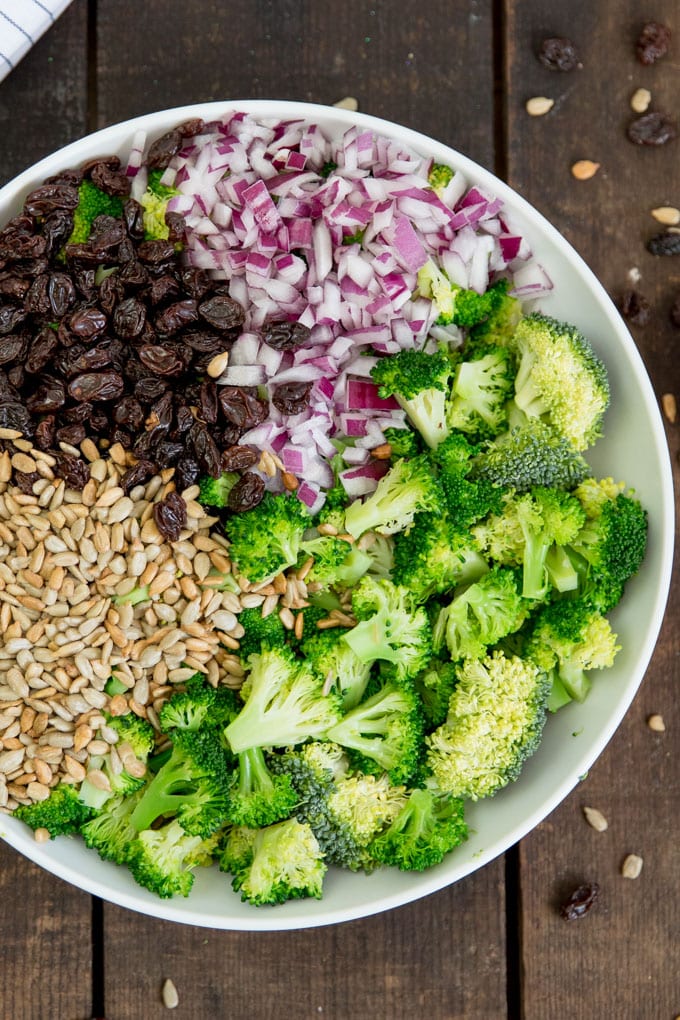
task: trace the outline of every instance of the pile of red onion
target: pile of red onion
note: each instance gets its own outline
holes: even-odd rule
[[[231,349],[228,367],[219,381],[229,385],[266,387],[287,382],[312,382],[310,405],[301,415],[285,416],[271,405],[271,417],[240,440],[276,454],[301,483],[297,493],[313,514],[321,507],[335,477],[330,462],[340,450],[346,467],[339,476],[352,499],[372,491],[385,468],[385,462],[371,458],[371,450],[385,443],[384,428],[404,426],[404,414],[394,400],[381,400],[369,372],[379,356],[413,348],[434,349],[437,341],[461,342],[456,326],[439,327],[431,300],[417,295],[417,272],[430,257],[455,284],[483,292],[499,274],[510,278],[515,296],[535,299],[551,289],[551,281],[533,258],[525,240],[511,229],[500,200],[467,182],[458,170],[439,197],[426,182],[433,160],[421,157],[396,141],[354,125],[338,139],[329,139],[317,125],[303,121],[268,121],[238,112],[205,126],[172,160],[161,181],[179,190],[168,208],[184,215],[187,225],[187,262],[228,280],[231,295],[246,309],[245,330]],[[257,330],[268,320],[300,321],[311,329],[310,343],[292,352],[275,351],[260,340]],[[143,137],[135,137],[131,162],[134,196],[144,191]],[[267,478],[270,489],[282,483]]]

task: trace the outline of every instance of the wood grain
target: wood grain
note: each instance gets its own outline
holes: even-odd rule
[[[268,1020],[275,1017],[374,1020],[379,1017],[397,1020],[425,1017],[443,1020],[499,1020],[505,1016],[505,961],[503,915],[503,866],[499,861],[445,891],[389,913],[333,927],[284,933],[248,933],[220,932],[167,924],[110,906],[105,906],[106,959],[119,961],[116,967],[107,967],[106,1005],[108,1015],[118,1020],[143,1016],[148,1020],[160,1020],[164,1015],[159,991],[165,978],[173,978],[181,1001],[176,1015],[195,1018],[228,1016],[234,1020]]]
[[[672,977],[680,966],[678,876],[680,827],[677,810],[679,788],[675,755],[678,724],[677,687],[678,587],[675,583],[658,649],[636,700],[607,751],[567,801],[520,846],[522,999],[522,1020],[538,1020],[557,1015],[583,1020],[612,1015],[632,1020],[657,1020],[678,1015],[680,1001]],[[668,310],[680,287],[676,260],[650,256],[644,242],[660,229],[649,213],[652,207],[680,202],[677,140],[660,149],[636,147],[624,133],[634,115],[628,102],[640,85],[652,91],[653,108],[674,111],[680,82],[678,59],[670,56],[651,67],[643,67],[635,60],[634,43],[643,20],[634,0],[617,0],[602,6],[576,1],[562,7],[526,0],[506,5],[508,181],[549,217],[589,263],[616,301],[631,284],[630,270],[640,271],[639,289],[653,306],[650,324],[632,331],[657,393],[678,392],[680,381],[677,349],[680,333],[669,321]],[[534,55],[538,44],[547,35],[566,35],[578,46],[583,67],[564,75],[543,69]],[[601,900],[588,917],[570,924],[558,917],[557,905],[578,883],[596,880],[601,886]],[[557,100],[549,116],[531,119],[523,108],[527,97],[544,94]],[[570,164],[584,157],[601,163],[600,172],[588,182],[572,179]],[[607,832],[597,833],[586,824],[581,810],[586,803],[599,808],[610,821]],[[641,876],[633,882],[620,877],[621,862],[629,851],[645,859]],[[661,1],[654,6],[654,19],[677,25],[677,4]],[[647,715],[660,711],[668,727],[665,734],[653,734],[646,725]],[[667,423],[669,442],[677,472],[678,425]]]

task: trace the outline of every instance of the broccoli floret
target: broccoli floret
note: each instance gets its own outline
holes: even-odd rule
[[[553,682],[557,681],[570,698],[583,701],[591,685],[587,673],[591,670],[611,667],[620,648],[616,643],[616,637],[608,620],[586,599],[575,598],[560,600],[542,608],[535,620],[525,647],[525,654],[536,662],[539,667],[549,673]]]
[[[352,545],[344,539],[328,535],[322,535],[303,542],[301,548],[303,555],[313,557],[314,563],[306,578],[307,582],[316,582],[326,587],[337,585],[346,586],[355,574],[359,570],[356,580],[366,571],[369,561],[352,565],[347,562],[353,551]]]
[[[496,566],[455,597],[449,605],[441,610],[433,631],[433,642],[435,649],[440,649],[444,640],[454,661],[466,658],[481,658],[489,646],[496,644],[500,639],[520,628],[527,616],[530,604],[519,594],[517,578],[514,571]]]
[[[422,443],[418,433],[409,428],[401,428],[391,427],[383,430],[385,441],[391,447],[391,456],[395,459],[405,457],[413,457],[422,452]]]
[[[131,817],[132,825],[140,832],[149,828],[161,817],[176,817],[186,833],[206,838],[213,834],[228,818],[228,790],[231,778],[225,751],[220,740],[219,731],[210,727],[197,730],[176,730],[173,735],[172,754],[144,790],[143,795]]]
[[[206,507],[226,508],[228,504],[228,498],[230,493],[240,476],[235,472],[224,472],[218,477],[204,476],[199,479],[199,490],[198,502]]]
[[[394,563],[394,541],[392,536],[382,535],[375,532],[365,532],[357,544],[357,549],[368,557],[370,561],[366,573],[370,576],[377,579],[391,579]]]
[[[448,713],[449,701],[457,680],[456,664],[449,660],[432,659],[428,667],[415,678],[414,683],[415,690],[420,698],[425,722],[425,727],[428,732],[443,724]]]
[[[345,510],[350,501],[346,491],[341,482],[337,481],[331,488],[327,490],[325,501],[315,520],[319,524],[327,523],[332,525],[337,528],[340,533],[344,530],[344,518]]]
[[[595,354],[590,344],[575,327],[537,313],[522,318],[510,342],[518,360],[518,369],[515,381],[515,404],[529,417],[537,417],[548,422],[577,450],[584,450],[600,437],[603,418],[609,403],[609,385],[605,366]]]
[[[526,423],[514,426],[484,447],[471,464],[470,477],[489,481],[494,485],[505,488],[513,487],[519,492],[524,492],[537,485],[568,490],[573,488],[590,475],[591,469],[580,453],[572,447],[569,441],[552,427],[539,419],[529,419]]]
[[[363,501],[355,500],[348,508],[345,518],[345,528],[354,538],[358,538],[365,532],[371,530],[388,535],[403,530],[411,524],[417,513],[438,510],[441,504],[441,491],[432,473],[431,466],[427,457],[421,456],[416,458],[398,460],[380,480],[374,492]]]
[[[404,681],[397,683],[389,679],[377,692],[344,715],[341,720],[327,730],[327,738],[373,762],[388,773],[391,782],[397,784],[407,782],[414,774],[419,764],[423,733],[423,716],[417,695],[412,687]]]
[[[465,329],[470,329],[494,316],[500,319],[502,307],[515,299],[509,299],[507,295],[507,280],[497,281],[481,294],[473,289],[467,289],[451,282],[444,271],[430,257],[418,271],[417,282],[418,293],[432,300],[438,314],[436,325],[446,326],[453,324]]]
[[[43,801],[17,806],[14,815],[34,830],[41,828],[48,830],[51,840],[59,835],[78,833],[93,814],[93,810],[82,802],[75,786],[64,783],[60,783],[51,789],[48,797]]]
[[[358,704],[365,692],[371,670],[371,663],[362,661],[341,637],[343,632],[336,628],[314,632],[303,640],[302,651],[308,663],[323,679],[326,689],[334,688],[341,696],[343,708],[347,710]]]
[[[146,190],[139,200],[143,210],[143,223],[145,240],[166,240],[169,236],[169,228],[166,222],[166,212],[169,199],[174,195],[180,194],[177,189],[160,183],[161,178],[165,172],[163,168],[151,170],[148,175],[147,186]]]
[[[129,744],[136,757],[145,763],[155,744],[155,736],[153,728],[149,722],[129,711],[129,713],[118,716],[107,716],[107,725],[119,735],[118,748],[124,743]]]
[[[380,358],[370,373],[379,387],[379,397],[384,398],[394,396],[429,448],[435,448],[448,434],[449,428],[446,418],[446,408],[451,378],[451,365],[448,358],[442,353],[427,354],[423,351],[405,350],[397,354]]]
[[[321,898],[323,880],[327,867],[318,843],[310,826],[293,819],[289,819],[255,831],[251,840],[249,832],[244,840],[236,829],[230,836],[220,862],[222,870],[233,872],[233,888],[241,893],[241,899],[257,906],[282,903],[293,898],[310,897]],[[235,853],[231,843],[239,843]]]
[[[118,795],[109,799],[98,813],[83,826],[81,833],[87,847],[96,850],[102,858],[120,865],[128,864],[138,833],[136,829],[131,823],[131,816],[143,793],[139,791],[131,795]]]
[[[90,759],[90,768],[100,768],[109,780],[109,789],[104,789],[92,783],[88,774],[81,784],[79,794],[81,801],[97,811],[113,796],[118,794],[128,796],[143,786],[145,781],[145,768],[147,760],[154,747],[155,737],[153,729],[147,721],[138,717],[132,713],[115,717],[107,717],[107,724],[118,733],[117,752],[123,766],[121,770],[113,768],[109,754],[100,759]]]
[[[246,702],[238,717],[228,725],[224,733],[233,752],[237,754],[251,747],[282,747],[321,737],[337,720],[340,710],[340,699],[334,692],[324,693],[323,682],[304,662],[297,661],[289,650],[264,648],[261,653],[250,656],[251,671],[245,684]]]
[[[209,863],[215,848],[213,843],[196,834],[188,834],[176,819],[159,828],[142,831],[131,846],[127,863],[136,882],[163,898],[169,898],[175,895],[188,896],[194,881],[194,869]]]
[[[103,215],[119,218],[122,214],[123,203],[120,197],[108,195],[99,188],[89,178],[84,178],[81,182],[78,189],[78,203],[73,214],[73,228],[67,244],[85,244],[88,240],[92,231],[93,222],[98,216]]]
[[[514,368],[511,355],[507,348],[497,346],[475,350],[473,356],[459,361],[456,368],[448,412],[448,421],[451,428],[482,438],[494,437],[507,427],[507,401],[513,396]]]
[[[229,819],[234,825],[260,828],[288,817],[297,803],[297,796],[289,776],[282,774],[271,774],[263,751],[259,746],[245,750],[238,755],[238,769],[231,785],[229,809]]]
[[[379,659],[393,663],[399,678],[413,676],[426,666],[431,654],[431,632],[426,613],[422,607],[416,606],[415,601],[406,587],[398,586],[387,580],[375,580],[370,577],[364,577],[353,593],[352,600],[353,612],[358,621],[356,626],[343,634],[342,638],[362,662],[373,662]]]
[[[441,862],[450,851],[466,840],[468,832],[464,817],[464,804],[462,800],[428,789],[417,788],[411,791],[407,802],[388,828],[377,836],[369,846],[369,853],[376,861],[408,871],[422,871]]]
[[[433,595],[445,592],[459,585],[475,581],[488,570],[488,564],[478,550],[469,532],[455,525],[448,514],[425,513],[418,515],[408,531],[394,536],[394,565],[392,576],[395,583],[408,589],[417,602],[425,602]]]
[[[280,648],[286,644],[288,634],[276,612],[262,618],[261,608],[242,609],[238,617],[245,631],[244,635],[239,639],[240,649],[240,655],[244,662],[254,653],[259,653],[263,647]]]
[[[493,561],[510,566],[521,565],[523,574],[522,595],[526,598],[543,600],[549,589],[549,576],[546,569],[546,557],[553,546],[565,546],[575,539],[585,520],[585,514],[577,498],[570,493],[551,488],[535,487],[525,494],[505,494],[501,513],[491,515],[471,529],[480,548],[488,554]]]
[[[495,281],[487,290],[486,295],[489,310],[487,317],[470,328],[465,347],[466,358],[478,346],[490,344],[505,346],[509,346],[516,328],[522,316],[521,302],[509,294],[510,282],[504,278]]]
[[[458,667],[458,681],[451,698],[446,722],[427,738],[428,750],[427,763],[439,788],[450,795],[475,800],[491,795],[518,776],[524,761],[538,748],[545,719],[545,705],[550,686],[548,676],[530,660],[496,651],[484,659],[465,659]]]
[[[569,548],[578,558],[576,570],[581,574],[580,589],[594,600],[602,612],[607,612],[615,606],[622,596],[625,584],[639,569],[645,556],[648,525],[646,511],[633,495],[620,492],[607,498],[606,493],[611,490],[611,481],[605,480],[601,483],[593,482],[580,487],[574,492],[587,515],[584,525],[571,542]],[[604,492],[605,499],[599,499],[599,492]]]
[[[453,178],[456,171],[452,168],[444,164],[433,163],[428,174],[428,183],[438,196],[441,198],[444,191]]]
[[[471,477],[471,469],[479,447],[470,443],[462,432],[453,432],[432,454],[449,517],[454,523],[459,533],[468,530],[474,522],[490,513],[500,509],[502,501],[502,488],[493,485],[488,479]]]
[[[252,583],[258,584],[270,581],[281,572],[297,562],[305,530],[310,526],[311,519],[301,501],[292,496],[265,494],[262,501],[250,511],[232,515],[224,526],[230,545],[230,557],[240,573]]]
[[[197,672],[186,682],[185,690],[175,692],[161,708],[159,716],[160,725],[163,732],[170,733],[176,730],[184,730],[195,731],[205,725],[224,725],[241,710],[236,694],[232,690],[222,687],[216,690],[207,682],[203,674]]]

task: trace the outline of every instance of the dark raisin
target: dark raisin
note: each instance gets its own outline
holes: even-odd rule
[[[671,307],[670,312],[670,319],[673,325],[680,328],[680,293],[675,299]]]
[[[24,204],[24,208],[29,215],[36,216],[44,216],[57,209],[74,210],[78,204],[79,196],[77,188],[67,184],[53,184],[51,185],[44,185],[31,192],[27,197]]]
[[[202,301],[198,306],[198,313],[208,324],[219,330],[227,331],[240,328],[245,320],[245,313],[243,307],[227,295],[218,294]]]
[[[190,329],[182,334],[182,341],[198,353],[213,354],[227,350],[233,341],[227,338],[223,335],[206,330],[198,330]]]
[[[138,431],[142,427],[144,420],[144,412],[138,400],[132,396],[124,396],[116,405],[113,411],[113,419],[116,424],[127,426],[134,431]]]
[[[624,317],[634,325],[642,327],[649,322],[651,315],[651,307],[649,301],[637,290],[632,289],[624,292],[621,301],[621,311]]]
[[[73,227],[73,215],[69,210],[57,209],[45,217],[43,224],[43,232],[46,242],[45,254],[49,257],[55,255],[60,251],[72,233]]]
[[[174,252],[174,245],[168,241],[162,240],[150,240],[141,242],[137,249],[138,258],[143,262],[151,264],[164,263],[173,258]]]
[[[250,447],[236,444],[223,451],[222,456],[222,471],[243,471],[255,465],[259,459],[257,452]]]
[[[627,133],[629,140],[636,144],[641,145],[655,146],[662,145],[676,138],[677,134],[677,127],[675,123],[667,114],[653,110],[636,118],[628,126]]]
[[[127,231],[130,237],[135,240],[142,240],[144,236],[144,228],[143,217],[144,211],[142,206],[133,198],[128,198],[124,204],[123,209],[123,217]]]
[[[139,357],[143,364],[151,371],[159,375],[167,376],[178,375],[184,370],[185,364],[181,357],[173,350],[162,345],[144,344],[139,349]]]
[[[8,364],[17,361],[21,361],[25,358],[29,343],[29,337],[20,334],[10,335],[11,336],[0,337],[0,364]]]
[[[77,446],[86,438],[87,434],[85,427],[81,424],[70,424],[57,429],[56,434],[56,438],[57,442],[62,442],[67,443],[73,446]]]
[[[599,885],[595,882],[584,884],[575,889],[560,907],[560,913],[563,918],[569,921],[576,920],[584,916],[592,909],[599,895]]]
[[[119,373],[112,371],[106,372],[96,372],[84,373],[77,376],[69,382],[68,389],[70,395],[77,401],[106,401],[116,399],[121,396],[124,391],[124,381]]]
[[[203,130],[205,123],[202,118],[192,118],[177,126],[177,130],[183,138],[193,137],[195,135],[200,134]]]
[[[113,327],[118,336],[126,340],[134,339],[142,333],[146,319],[146,306],[136,298],[132,297],[121,301],[115,309],[112,319]]]
[[[99,287],[98,302],[101,309],[106,315],[111,315],[116,305],[124,299],[125,288],[118,274],[110,274],[103,279]]]
[[[196,322],[198,317],[197,304],[194,299],[186,299],[172,304],[167,307],[156,317],[155,325],[159,335],[170,336],[178,332],[187,326]]]
[[[644,25],[637,40],[635,49],[638,60],[644,65],[650,65],[654,63],[668,52],[671,38],[671,30],[667,25],[653,21]]]
[[[552,71],[566,72],[571,71],[579,66],[579,58],[575,46],[569,39],[561,37],[551,37],[543,40],[538,53],[538,59],[543,66]]]
[[[28,412],[24,406],[16,401],[0,401],[0,427],[14,429],[23,433],[28,436],[31,436],[33,432],[33,426]]]
[[[30,281],[24,278],[11,273],[4,273],[0,275],[0,296],[10,298],[22,303],[30,286]]]
[[[88,462],[69,454],[63,453],[57,455],[56,460],[55,472],[58,477],[63,478],[68,486],[74,489],[81,490],[90,478],[90,468]]]
[[[91,170],[91,178],[93,183],[102,191],[111,196],[126,197],[130,195],[131,182],[124,172],[117,170],[111,168],[104,163],[99,163]]]
[[[94,299],[96,291],[95,288],[95,276],[96,270],[93,268],[75,268],[72,274],[72,278],[79,295],[88,301]]]
[[[196,421],[189,432],[189,438],[197,461],[202,472],[216,478],[221,474],[221,455],[218,446],[205,425]]]
[[[49,275],[43,274],[34,279],[26,296],[24,304],[25,311],[31,314],[44,317],[50,315],[51,309],[48,291]]]
[[[182,143],[183,137],[181,131],[177,128],[168,132],[152,143],[149,148],[147,158],[147,166],[151,169],[166,168],[172,158],[180,148]]]
[[[0,335],[6,335],[12,332],[23,322],[26,317],[26,312],[21,308],[16,305],[0,305]]]
[[[151,281],[148,291],[148,299],[152,305],[158,305],[166,301],[171,301],[179,295],[179,285],[176,279],[170,275],[164,275]]]
[[[7,372],[9,382],[16,388],[23,388],[25,381],[25,371],[22,364],[14,365]]]
[[[50,415],[41,420],[36,427],[34,440],[37,447],[44,451],[50,449],[54,446],[55,438],[55,421],[54,416]]]
[[[199,407],[198,409],[200,418],[207,423],[214,424],[217,420],[218,411],[217,390],[215,383],[210,380],[206,380],[201,383],[199,398]]]
[[[184,242],[186,230],[186,222],[184,216],[176,212],[170,212],[166,211],[164,218],[169,231],[168,236],[168,240],[174,243]]]
[[[33,484],[42,477],[39,472],[23,472],[15,469],[13,479],[20,491],[27,495],[33,495]]]
[[[112,154],[108,156],[94,157],[86,161],[81,165],[80,170],[83,176],[90,176],[92,171],[95,167],[103,164],[114,170],[119,169],[121,165],[121,160],[117,155]]]
[[[197,462],[192,458],[185,455],[178,462],[175,468],[175,484],[181,492],[196,483],[201,473]]]
[[[277,350],[290,350],[299,347],[308,342],[311,332],[309,328],[298,322],[276,322],[267,324],[262,327],[262,338],[267,345]]]
[[[58,410],[64,406],[66,398],[63,382],[55,378],[44,376],[38,387],[26,398],[26,406],[31,413],[50,413]]]
[[[76,301],[76,290],[73,282],[67,274],[60,272],[55,272],[48,277],[47,294],[52,313],[56,319],[60,319]]]
[[[70,335],[89,342],[102,333],[107,326],[107,317],[98,307],[87,307],[74,311],[62,324]]]
[[[168,389],[168,384],[162,377],[156,376],[147,376],[136,380],[134,392],[136,397],[142,402],[147,403],[158,399]]]
[[[155,503],[153,507],[153,514],[156,525],[162,536],[170,541],[178,541],[182,530],[186,523],[187,517],[187,508],[184,499],[176,492],[170,492],[164,499]]]
[[[647,243],[647,249],[651,254],[668,256],[673,255],[680,255],[680,233],[673,233],[669,231],[664,231],[651,238]]]
[[[167,440],[157,443],[155,447],[155,453],[157,461],[162,468],[171,467],[177,463],[185,451],[185,447],[184,443]]]
[[[130,491],[137,486],[145,484],[156,472],[157,468],[155,463],[149,460],[144,459],[140,459],[135,465],[127,470],[123,475],[121,479],[120,484],[126,494],[129,495]]]
[[[145,267],[135,259],[125,263],[119,271],[119,278],[125,287],[136,288],[145,286],[149,281],[149,276]]]
[[[296,382],[291,382],[276,387],[272,397],[272,402],[277,409],[286,415],[298,415],[308,408],[309,394],[312,387],[312,383]]]
[[[72,168],[68,168],[46,179],[44,184],[66,184],[74,187],[78,187],[82,181],[84,175],[82,169]]]
[[[183,405],[177,409],[176,416],[176,434],[181,435],[189,430],[192,426],[195,420],[195,419],[190,407]]]
[[[179,279],[185,291],[193,298],[200,299],[212,289],[213,285],[213,281],[205,270],[185,267],[180,270]]]
[[[249,470],[239,480],[230,491],[228,498],[228,508],[234,512],[245,512],[252,509],[262,501],[265,491],[265,485],[263,479]]]
[[[261,423],[268,417],[268,406],[266,402],[249,392],[244,388],[225,386],[218,389],[218,396],[223,413],[228,422],[243,430],[250,429]]]

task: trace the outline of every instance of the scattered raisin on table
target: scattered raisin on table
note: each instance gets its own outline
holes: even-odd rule
[[[639,62],[644,65],[651,65],[665,55],[668,51],[671,38],[671,30],[667,25],[653,21],[644,25],[637,40],[635,49]]]
[[[668,231],[664,231],[654,236],[648,241],[647,246],[648,251],[654,255],[680,255],[680,234]]]
[[[579,58],[575,46],[569,39],[561,37],[551,37],[543,40],[538,53],[538,59],[543,66],[552,71],[567,72],[572,70],[579,66]]]
[[[627,133],[629,140],[638,145],[663,145],[677,137],[677,127],[675,123],[667,114],[657,111],[652,111],[635,118],[628,126]]]
[[[575,889],[560,907],[560,915],[566,920],[570,921],[579,919],[584,916],[592,909],[599,895],[600,888],[598,882],[591,882],[582,885]]]
[[[634,325],[642,327],[649,322],[651,315],[651,307],[645,296],[635,289],[631,289],[624,292],[621,301],[621,311],[623,316]]]

